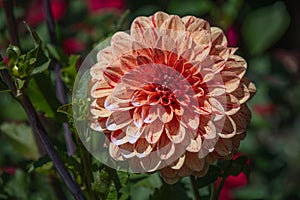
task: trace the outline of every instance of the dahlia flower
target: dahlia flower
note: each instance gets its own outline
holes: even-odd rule
[[[159,171],[164,180],[168,183],[175,183],[183,177],[191,175],[202,177],[207,173],[210,164],[214,163],[218,159],[231,159],[240,142],[245,136],[251,115],[246,103],[256,91],[254,84],[244,77],[247,66],[246,61],[241,57],[235,54],[236,48],[227,47],[227,41],[222,30],[216,27],[211,27],[207,21],[191,16],[181,17],[160,12],[148,17],[137,17],[133,22],[129,32],[118,32],[113,35],[108,46],[100,50],[97,55],[97,63],[91,67],[90,72],[91,77],[89,95],[91,99],[89,121],[92,129],[105,135],[107,139],[106,143],[110,156],[117,162],[128,162],[129,170],[136,173]]]

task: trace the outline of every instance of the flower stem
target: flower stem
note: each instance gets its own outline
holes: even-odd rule
[[[9,0],[3,0],[3,4],[5,11],[5,13],[7,21],[9,31],[10,41],[12,45],[18,45],[19,43],[19,39],[17,33],[17,26],[15,17],[13,11],[13,1]]]
[[[97,200],[99,199],[96,194],[92,189],[92,184],[94,181],[94,179],[92,171],[91,160],[90,161],[91,157],[90,154],[87,152],[79,137],[78,133],[75,130],[75,135],[77,146],[78,144],[78,149],[82,167],[84,174],[84,179],[87,190],[87,195],[89,200]]]
[[[225,177],[223,178],[222,178],[221,182],[218,187],[216,191],[213,196],[213,198],[214,200],[218,200],[220,193],[225,183],[226,179],[226,177]]]
[[[59,101],[63,104],[68,104],[67,99],[65,86],[60,76],[60,72],[61,66],[59,62],[53,58],[52,65],[54,69],[54,72],[56,76],[56,95]],[[46,21],[50,38],[51,43],[56,46],[58,45],[58,41],[55,32],[55,25],[53,15],[51,11],[51,7],[50,2],[49,0],[43,0],[43,4],[46,17]],[[63,123],[63,127],[65,135],[66,142],[68,153],[69,155],[73,155],[75,151],[75,146],[73,142],[71,137],[72,133],[68,127],[68,123]]]
[[[192,185],[194,193],[195,198],[196,200],[200,200],[200,196],[197,185],[195,177],[191,175],[190,178]]]
[[[213,200],[214,200],[215,196],[216,188],[215,187],[215,183],[214,182],[209,185],[210,192],[209,190],[210,194],[210,198],[208,199]]]

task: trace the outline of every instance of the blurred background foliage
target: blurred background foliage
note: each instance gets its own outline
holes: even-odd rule
[[[182,16],[191,15],[203,18],[213,25],[221,27],[227,35],[229,46],[239,46],[238,54],[242,55],[248,62],[248,77],[257,85],[257,95],[251,100],[250,105],[253,115],[247,136],[241,144],[239,151],[248,156],[247,164],[251,171],[248,182],[244,171],[228,178],[221,192],[220,199],[300,199],[299,181],[300,173],[300,51],[300,1],[294,0],[265,0],[261,1],[245,0],[162,0],[52,0],[51,7],[55,18],[60,47],[53,47],[53,56],[65,61],[62,72],[62,77],[67,86],[70,93],[76,73],[75,69],[95,44],[103,40],[118,30],[126,30],[134,18],[141,15],[148,16],[159,10]],[[21,107],[0,85],[0,199],[57,199],[62,190],[67,200],[71,198],[64,185],[58,182],[51,164],[47,158],[40,159],[38,148],[35,143],[31,129],[27,122],[27,117]],[[157,174],[149,175],[135,175],[119,174],[121,181],[124,186],[121,190],[122,198],[135,200],[150,199],[195,199],[188,177],[172,187],[163,183]],[[64,136],[59,124],[64,117],[56,112],[59,104],[55,98],[54,89],[44,92],[43,87],[54,88],[53,75],[47,74],[30,82],[29,94],[32,101],[57,148],[67,160]],[[28,1],[15,1],[15,14],[19,23],[18,27],[21,47],[24,52],[31,49],[33,45],[29,35],[21,21],[24,20],[31,25],[45,43],[49,42],[42,4],[42,0],[30,0]],[[9,46],[8,31],[2,1],[0,1],[0,53],[5,58],[5,50]],[[198,181],[199,191],[202,196],[208,195],[208,188],[201,186],[202,182]],[[103,192],[96,178],[93,184],[95,190]],[[107,191],[108,199],[116,199],[115,192]],[[71,54],[79,55],[68,59]],[[68,170],[74,170],[71,164]],[[35,81],[39,78],[39,86]],[[98,162],[95,166],[102,166]]]

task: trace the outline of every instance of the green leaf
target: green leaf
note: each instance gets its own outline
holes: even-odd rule
[[[73,116],[72,108],[72,104],[71,103],[69,104],[65,104],[60,106],[57,110],[57,112],[67,115],[67,116],[72,118]]]
[[[1,93],[0,104],[1,109],[0,116],[1,119],[5,119],[9,121],[26,121],[28,118],[24,110],[17,100],[12,97],[13,96],[8,93]]]
[[[181,181],[173,185],[164,184],[161,188],[155,190],[154,194],[151,196],[150,200],[164,199],[181,200],[187,200],[191,199],[188,195],[186,191],[187,191],[185,186]]]
[[[168,12],[173,13],[175,13],[182,16],[187,15],[197,15],[195,16],[203,15],[208,12],[214,7],[213,3],[209,0],[204,0],[200,1],[196,0],[188,0],[184,1],[178,0],[172,0],[168,5]]]
[[[31,127],[25,124],[7,123],[2,123],[0,127],[0,131],[4,133],[7,138],[9,142],[14,148],[17,152],[18,152],[24,157],[28,159],[38,159],[39,155],[38,151],[33,135]]]
[[[11,45],[7,48],[6,53],[7,54],[9,61],[9,66],[11,67],[17,64],[19,56],[21,55],[21,51],[20,50],[17,46]]]
[[[49,86],[51,86],[50,79],[47,74],[39,74],[42,76],[36,79],[31,79],[29,83],[28,87],[26,91],[32,102],[36,110],[44,113],[46,117],[52,118],[56,117],[56,109],[59,104],[56,98],[55,99],[55,94]]]
[[[9,92],[10,91],[4,83],[0,80],[0,92]]]
[[[153,190],[161,187],[163,183],[162,183],[161,179],[158,174],[159,173],[154,173],[156,174],[150,174],[152,175],[148,176],[135,184],[135,186],[143,187],[151,189],[153,189]]]
[[[67,65],[68,61],[68,59],[64,52],[61,48],[58,48],[58,47],[51,44],[47,44],[47,46],[46,46],[49,52],[51,58],[53,58],[63,65],[63,66]]]
[[[45,71],[49,68],[51,61],[52,60],[48,60],[48,61],[41,65],[34,68],[32,72],[32,75],[35,75],[41,73]]]
[[[130,194],[132,200],[147,199],[149,199],[151,195],[153,195],[156,189],[159,189],[163,184],[160,177],[159,177],[158,173],[155,173],[150,175],[144,174],[129,174],[129,178],[126,189],[123,187],[121,191],[123,194],[121,198],[125,198],[128,193]]]
[[[28,200],[26,199],[35,200],[43,200],[41,199],[49,200],[53,200],[57,199],[54,192],[49,184],[49,180],[47,179],[48,177],[37,174],[32,175],[25,172],[19,169],[17,169],[15,173],[8,182],[4,185],[3,189],[6,196],[7,194],[8,198],[8,199],[21,200]]]
[[[68,60],[68,65],[63,67],[60,72],[61,73],[61,77],[65,84],[70,88],[72,88],[74,84],[76,78],[77,72],[77,68],[76,68],[78,61],[80,57],[79,55],[71,55]]]
[[[118,193],[114,184],[113,182],[110,188],[110,190],[106,198],[106,200],[113,200],[120,199],[118,197]]]
[[[51,164],[50,168],[51,167],[52,169],[52,163],[50,157],[47,155],[44,156],[40,158],[36,161],[32,163],[29,167],[29,168],[28,172],[30,173],[39,168],[41,168],[46,165],[49,164]],[[49,170],[49,166],[47,166],[45,170]]]
[[[36,46],[40,46],[42,45],[42,41],[36,32],[24,21],[24,23],[28,31],[29,32],[32,39],[35,45]]]
[[[98,174],[94,183],[92,183],[92,190],[97,192],[101,197],[102,199],[106,199],[111,189],[112,183],[112,179],[110,177],[108,172],[107,172],[104,167]]]
[[[284,34],[288,27],[290,23],[290,17],[288,12],[284,3],[279,1],[272,5],[255,10],[249,14],[246,18],[242,27],[242,35],[245,42],[249,50],[251,55],[257,55],[262,53],[269,48]]]
[[[7,69],[7,65],[6,64],[2,59],[1,57],[0,66],[0,70]]]
[[[19,79],[20,78],[15,78],[15,84],[18,90],[22,89],[25,83],[25,80]]]
[[[126,10],[120,17],[116,25],[115,31],[114,32],[122,30],[125,22],[128,18],[130,13],[130,10]]]

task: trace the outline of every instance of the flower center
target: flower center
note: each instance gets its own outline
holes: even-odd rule
[[[131,98],[131,103],[136,106],[142,105],[145,103],[149,105],[155,105],[160,104],[164,106],[168,106],[175,103],[178,103],[174,94],[166,85],[162,85],[157,83],[146,83],[140,88],[134,91]]]

